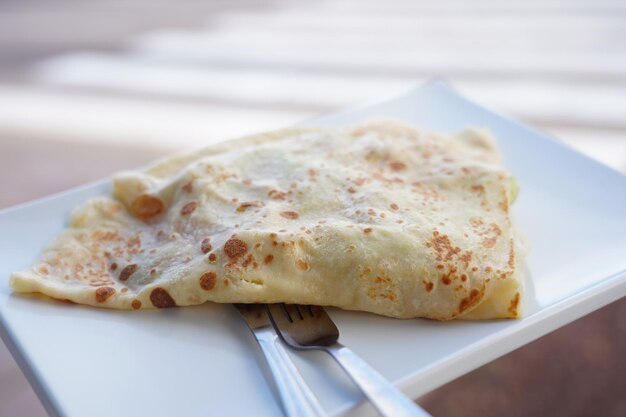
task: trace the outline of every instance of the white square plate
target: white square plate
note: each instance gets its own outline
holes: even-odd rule
[[[442,323],[424,320],[395,320],[369,314],[330,310],[341,331],[341,340],[412,397],[415,398],[475,368],[625,295],[626,291],[626,177],[530,129],[470,103],[441,83],[432,83],[385,103],[315,120],[307,124],[337,126],[373,118],[397,118],[438,132],[453,132],[468,126],[489,128],[496,135],[507,165],[522,186],[519,198],[513,207],[514,222],[527,236],[532,249],[526,263],[526,296],[525,319],[508,321]],[[231,306],[211,304],[163,311],[127,312],[103,310],[13,295],[8,286],[9,274],[34,262],[42,248],[65,227],[70,210],[87,198],[109,192],[109,183],[101,183],[0,212],[0,330],[4,340],[52,416],[139,416],[277,416],[281,412],[267,383],[254,339]],[[321,353],[296,354],[297,364],[331,415],[372,414],[369,405],[357,406],[362,398],[327,356]]]

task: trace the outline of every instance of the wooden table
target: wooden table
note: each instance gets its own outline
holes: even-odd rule
[[[120,169],[135,167],[182,147],[199,146],[226,137],[279,127],[325,112],[395,94],[437,75],[445,78],[474,99],[553,134],[591,156],[626,172],[626,42],[626,2],[603,0],[593,2],[557,0],[511,3],[492,0],[439,2],[400,0],[382,2],[349,0],[318,2],[257,1],[251,0],[199,2],[142,1],[60,1],[22,2],[16,0],[0,3],[0,209],[104,177]],[[429,394],[419,402],[436,416],[530,416],[538,415],[625,416],[626,301],[622,300],[507,355]],[[25,415],[36,417],[46,414],[5,349],[0,344],[0,416]]]

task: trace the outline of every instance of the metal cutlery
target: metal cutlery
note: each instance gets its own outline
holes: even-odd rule
[[[233,304],[245,320],[255,337],[266,359],[276,384],[285,414],[289,417],[323,417],[327,415],[306,383],[295,366],[279,339],[269,319],[266,307],[262,304]]]
[[[372,403],[382,416],[389,417],[432,417],[397,389],[375,370],[348,348],[338,343],[339,332],[335,324],[322,307],[312,306],[277,304],[267,305],[270,318],[277,332],[286,344],[296,349],[310,350],[314,349],[326,351],[333,357]]]

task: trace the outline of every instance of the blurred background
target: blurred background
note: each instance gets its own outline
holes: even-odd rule
[[[0,209],[104,177],[122,168],[133,168],[172,151],[206,145],[222,139],[290,125],[304,119],[401,93],[433,77],[442,78],[473,100],[544,131],[618,171],[626,172],[626,0],[534,0],[511,2],[492,0],[385,0],[320,0],[316,2],[293,0],[0,0]],[[626,303],[623,299],[479,369],[418,400],[436,416],[626,416]],[[42,416],[46,413],[0,341],[0,416]]]

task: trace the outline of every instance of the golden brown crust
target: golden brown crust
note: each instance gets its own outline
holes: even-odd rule
[[[159,198],[149,195],[144,194],[140,196],[134,200],[131,207],[134,215],[138,218],[144,220],[152,220],[160,216],[164,212],[165,208],[164,204]]]

